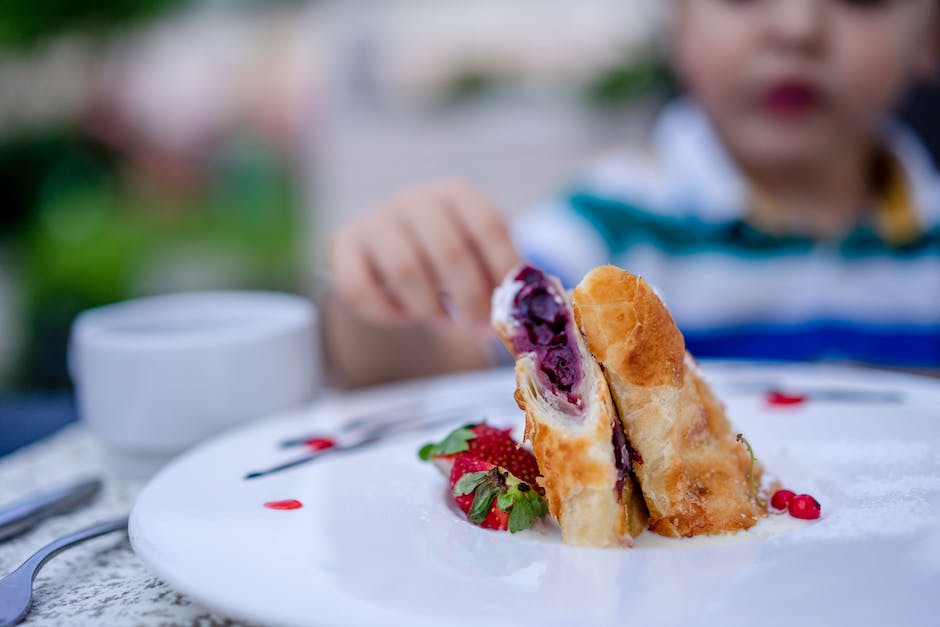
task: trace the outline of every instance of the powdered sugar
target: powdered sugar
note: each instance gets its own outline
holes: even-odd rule
[[[783,478],[782,484],[791,490],[813,494],[822,504],[822,517],[818,522],[808,525],[803,533],[795,535],[793,540],[845,540],[918,534],[937,525],[940,515],[940,452],[927,441],[914,442],[892,441],[880,442],[841,441],[800,446],[798,453],[788,452],[766,462]]]

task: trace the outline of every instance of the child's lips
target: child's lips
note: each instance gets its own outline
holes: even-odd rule
[[[803,81],[787,81],[776,84],[764,91],[760,99],[760,107],[770,113],[786,117],[798,117],[814,112],[820,107],[822,100],[820,91],[811,84]]]

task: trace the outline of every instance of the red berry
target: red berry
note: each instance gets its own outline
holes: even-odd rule
[[[805,494],[800,494],[792,498],[789,503],[789,511],[790,515],[796,518],[808,520],[818,519],[821,514],[821,505],[812,496]]]
[[[771,505],[776,509],[781,510],[785,510],[795,495],[795,493],[789,490],[779,490],[774,493],[771,499]]]
[[[807,399],[806,395],[796,394],[790,394],[777,390],[772,390],[766,393],[766,401],[769,405],[782,406],[792,406],[804,403]]]

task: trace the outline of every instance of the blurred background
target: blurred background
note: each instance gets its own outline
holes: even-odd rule
[[[639,130],[668,86],[654,43],[653,3],[646,0],[346,0],[342,2],[166,0],[5,0],[0,16],[0,381],[5,391],[48,391],[69,386],[65,355],[70,323],[82,309],[141,295],[191,289],[250,288],[306,291],[315,274],[322,245],[333,226],[402,186],[433,177],[460,173],[486,186],[509,209],[523,207],[562,185],[579,163],[627,133]]]
[[[4,0],[0,21],[0,388],[7,393],[66,389],[69,383],[65,357],[69,325],[80,310],[140,295],[206,288],[254,288],[309,292],[326,237],[336,224],[400,187],[433,177],[458,174],[481,184],[512,213],[559,189],[590,156],[635,139],[674,88],[666,68],[656,0],[82,0]],[[908,108],[911,119],[936,143],[937,94],[920,94]]]

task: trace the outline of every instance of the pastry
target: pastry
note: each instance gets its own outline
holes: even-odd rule
[[[599,547],[632,546],[632,538],[644,529],[647,515],[644,502],[631,471],[631,451],[614,407],[606,379],[575,326],[569,300],[558,281],[532,266],[523,266],[513,270],[493,295],[492,324],[502,341],[515,358],[516,402],[525,412],[525,437],[531,443],[542,476],[539,480],[548,501],[549,511],[559,523],[565,543]]]
[[[650,529],[664,536],[687,536],[733,532],[750,528],[767,512],[756,491],[761,470],[731,426],[720,403],[703,380],[692,357],[686,351],[682,335],[662,301],[643,279],[611,265],[591,270],[574,291],[572,300],[576,323],[594,357],[602,367],[627,438],[636,454],[630,460],[648,509]]]

